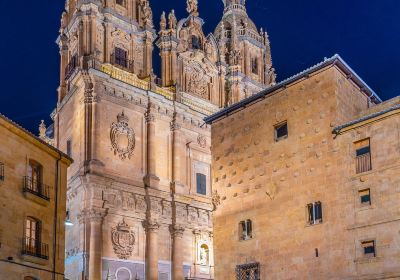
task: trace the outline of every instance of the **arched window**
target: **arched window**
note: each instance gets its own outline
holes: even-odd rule
[[[31,191],[38,193],[40,193],[41,189],[42,181],[42,167],[38,162],[31,160],[29,161],[27,179],[28,181],[26,185]]]

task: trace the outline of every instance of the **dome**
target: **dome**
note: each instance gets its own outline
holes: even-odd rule
[[[259,33],[255,24],[248,16],[246,12],[236,12],[230,11],[226,13],[225,13],[223,17],[217,26],[214,32],[214,34],[216,38],[220,38],[221,37],[222,25],[224,25],[224,30],[228,29],[234,25],[234,21],[236,22],[236,26],[239,28],[245,23],[247,23],[247,29],[249,29],[255,32],[255,33]]]

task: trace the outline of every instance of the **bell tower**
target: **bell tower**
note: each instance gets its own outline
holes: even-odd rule
[[[223,0],[224,6],[224,14],[214,33],[219,45],[221,62],[227,66],[227,74],[226,78],[227,82],[226,92],[227,98],[227,105],[233,104],[274,84],[276,78],[275,71],[272,65],[271,50],[268,35],[263,29],[258,30],[255,24],[249,17],[246,10],[246,0]]]
[[[152,66],[152,55],[153,45],[156,35],[153,25],[152,11],[148,0],[118,0],[88,1],[66,0],[65,11],[62,16],[60,34],[58,42],[60,49],[61,60],[59,98],[61,103],[71,85],[71,78],[76,70],[83,69],[95,68],[104,63],[108,63],[134,74],[143,79],[150,77]]]

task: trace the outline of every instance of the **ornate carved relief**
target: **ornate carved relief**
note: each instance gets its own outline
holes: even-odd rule
[[[111,238],[112,243],[115,254],[121,259],[128,259],[132,254],[134,248],[135,242],[135,237],[134,233],[130,229],[127,223],[123,220],[117,226],[112,229]]]
[[[207,142],[206,137],[202,135],[199,135],[197,139],[197,141],[200,147],[205,148],[206,148]]]
[[[197,63],[193,63],[185,67],[185,71],[188,77],[187,91],[194,94],[198,95],[203,98],[208,98],[207,93],[207,88],[208,84],[207,81],[207,77],[204,72],[204,71],[201,66]]]
[[[133,129],[128,126],[129,119],[124,115],[123,111],[121,115],[120,113],[117,117],[118,122],[112,124],[110,134],[110,138],[114,154],[119,156],[121,160],[125,160],[126,158],[130,159],[134,151],[135,145],[135,134]]]

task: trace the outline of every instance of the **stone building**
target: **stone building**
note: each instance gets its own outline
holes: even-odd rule
[[[331,58],[207,118],[206,123],[211,124],[213,189],[217,192],[221,202],[214,214],[215,279],[400,279],[400,224],[399,220],[400,178],[400,97],[382,103],[379,98],[338,55]]]
[[[61,69],[58,105],[54,113],[54,145],[75,159],[68,172],[68,210],[74,225],[67,231],[66,256],[66,277],[70,279],[184,279],[213,279],[214,271],[212,213],[214,209],[211,182],[210,126],[204,125],[203,118],[225,106],[240,100],[274,84],[275,79],[267,33],[258,30],[247,15],[244,0],[226,0],[223,16],[214,34],[205,35],[202,29],[203,21],[199,16],[197,0],[187,0],[187,17],[178,21],[173,11],[162,15],[158,40],[154,27],[150,0],[67,0],[65,11],[62,16],[59,41],[61,60]],[[161,77],[157,79],[152,70],[152,52],[155,44],[159,47],[162,64]]]
[[[72,160],[64,154],[20,127],[0,114],[0,222],[0,279],[15,280],[64,280],[64,252],[66,208],[67,169]]]

